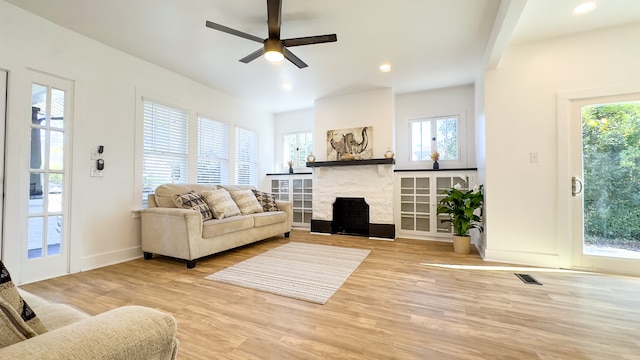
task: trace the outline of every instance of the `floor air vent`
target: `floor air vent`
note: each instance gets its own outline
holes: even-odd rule
[[[516,276],[526,284],[538,285],[542,285],[542,283],[538,282],[536,279],[531,276],[527,274],[521,274],[515,273]]]

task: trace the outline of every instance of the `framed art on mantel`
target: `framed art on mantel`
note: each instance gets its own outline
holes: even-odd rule
[[[373,143],[372,138],[373,134],[372,126],[365,127],[331,130],[327,131],[327,161],[337,161],[344,160],[348,158],[363,159],[373,159]]]

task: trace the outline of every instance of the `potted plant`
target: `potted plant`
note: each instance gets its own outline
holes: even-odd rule
[[[456,184],[454,187],[449,189],[444,192],[444,197],[439,202],[437,210],[437,214],[447,214],[449,218],[441,220],[443,222],[451,222],[454,232],[454,252],[465,254],[469,253],[470,249],[470,237],[468,233],[470,229],[477,229],[482,232],[481,218],[483,201],[483,185],[476,185],[472,190],[462,190],[460,185]]]

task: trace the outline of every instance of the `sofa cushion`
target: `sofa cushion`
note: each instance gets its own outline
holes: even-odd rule
[[[201,213],[203,220],[208,220],[213,218],[213,214],[207,203],[201,195],[192,190],[185,194],[175,196],[174,200],[176,207],[195,210]]]
[[[10,345],[46,332],[47,330],[35,313],[19,294],[17,289],[11,279],[9,273],[0,260],[0,334],[0,347],[5,347]]]
[[[256,213],[263,212],[262,207],[251,190],[243,190],[241,191],[230,191],[231,196],[243,215],[251,214]]]
[[[205,191],[209,191],[217,189],[217,185],[207,184],[180,184],[166,183],[168,184],[163,184],[157,187],[155,191],[155,200],[158,206],[158,207],[173,208],[177,207],[173,200],[176,195],[180,195],[186,193],[191,190],[201,194]]]
[[[262,207],[265,212],[275,211],[279,211],[279,208],[277,206],[275,198],[272,194],[256,190],[252,190],[256,198]]]
[[[223,188],[230,192],[233,191],[251,190],[255,189],[253,186],[249,185],[220,185],[217,187],[222,188]]]
[[[23,299],[30,304],[31,308],[36,311],[41,321],[49,331],[54,330],[88,318],[91,316],[84,312],[70,305],[64,304],[52,303],[38,296],[18,288],[18,290]]]
[[[221,219],[220,220],[216,219],[205,221],[203,224],[202,237],[206,239],[213,238],[216,236],[252,228],[254,227],[254,219],[252,215],[242,215]]]
[[[213,213],[213,216],[217,219],[222,219],[242,214],[237,205],[232,198],[228,191],[224,189],[218,189],[211,191],[206,191],[202,194],[206,202],[207,202]]]
[[[270,212],[265,212],[253,215],[254,219],[255,227],[265,226],[268,225],[285,222],[287,221],[287,217],[284,211],[273,212],[275,211],[268,211]]]

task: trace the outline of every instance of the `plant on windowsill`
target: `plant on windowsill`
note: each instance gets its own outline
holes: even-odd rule
[[[434,150],[430,156],[433,162],[433,169],[439,169],[439,166],[438,162],[439,158],[439,154],[438,152]]]
[[[484,230],[481,224],[481,220],[483,200],[483,185],[476,185],[472,190],[462,190],[460,184],[456,184],[454,187],[447,190],[442,194],[446,195],[439,202],[437,210],[437,214],[447,214],[449,218],[441,220],[441,222],[451,222],[454,233],[454,252],[464,254],[468,254],[470,250],[470,237],[468,233],[470,229],[477,229],[481,232]]]
[[[290,174],[294,173],[293,166],[294,163],[293,160],[289,160],[288,162],[289,168],[289,173],[292,173]]]

